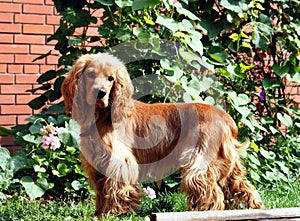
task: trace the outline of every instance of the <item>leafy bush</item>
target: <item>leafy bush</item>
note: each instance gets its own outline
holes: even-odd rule
[[[21,151],[17,152],[10,158],[9,153],[5,148],[0,149],[4,154],[0,157],[4,158],[1,165],[3,172],[1,181],[4,179],[3,185],[0,186],[0,190],[11,190],[19,191],[22,186],[25,190],[26,194],[31,198],[41,197],[46,193],[52,196],[57,196],[69,194],[75,196],[85,195],[88,189],[87,179],[81,168],[81,164],[79,158],[80,149],[77,144],[77,140],[79,132],[79,127],[77,123],[64,115],[59,115],[56,117],[41,114],[32,116],[28,119],[29,125],[15,127],[15,144],[25,146]],[[22,185],[11,186],[17,183]]]
[[[17,172],[23,167],[26,165],[27,161],[26,154],[22,151],[18,151],[14,153],[15,154],[11,156],[9,151],[7,149],[0,146],[0,191],[1,189],[0,196],[0,202],[6,200],[6,196],[5,193],[11,193],[12,189],[12,186],[14,186],[21,182],[20,181],[20,180],[14,177]]]
[[[58,71],[51,70],[40,77],[39,83],[46,83],[51,79],[56,79],[54,87],[29,104],[34,108],[40,108],[48,100],[52,101],[59,93],[59,84],[63,79],[62,75],[69,70],[74,60],[81,54],[109,51],[126,60],[128,68],[133,79],[154,74],[165,79],[158,82],[146,81],[151,84],[153,95],[138,97],[147,102],[160,101],[166,102],[182,100],[187,101],[202,101],[214,104],[221,104],[231,115],[238,124],[241,140],[250,139],[251,143],[250,149],[244,155],[252,181],[266,185],[273,185],[274,181],[285,182],[293,176],[299,176],[299,143],[300,113],[296,103],[286,89],[287,83],[299,88],[300,78],[299,68],[300,28],[298,1],[270,1],[258,0],[230,1],[226,0],[205,2],[184,0],[176,3],[169,1],[121,1],[117,0],[89,2],[78,0],[71,4],[66,1],[53,1],[61,13],[60,28],[47,41],[57,40],[55,48],[61,54]],[[101,20],[105,22],[98,26],[99,36],[88,36],[88,30],[91,24],[96,24],[98,19],[92,15],[100,9],[104,11]],[[137,93],[145,88],[145,82],[135,85]],[[208,73],[200,78],[204,71],[200,67],[215,72],[215,75]],[[80,36],[74,34],[79,30],[83,31]],[[140,57],[152,59],[144,60]],[[216,94],[210,90],[216,90]]]

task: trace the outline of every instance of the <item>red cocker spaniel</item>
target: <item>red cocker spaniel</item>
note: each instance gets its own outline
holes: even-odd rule
[[[228,114],[214,106],[198,103],[165,103],[147,104],[133,99],[133,86],[129,75],[124,64],[111,54],[100,54],[82,55],[76,62],[63,83],[62,89],[66,110],[81,125],[81,145],[83,166],[89,177],[90,184],[94,186],[96,193],[96,214],[100,216],[106,213],[119,214],[137,210],[140,200],[144,195],[139,183],[159,180],[176,171],[180,171],[182,175],[181,188],[188,196],[187,205],[189,209],[208,210],[221,210],[225,208],[224,200],[233,198],[239,192],[248,208],[262,208],[263,204],[257,191],[246,179],[246,173],[239,156],[238,149],[243,148],[247,145],[238,142],[236,124]]]

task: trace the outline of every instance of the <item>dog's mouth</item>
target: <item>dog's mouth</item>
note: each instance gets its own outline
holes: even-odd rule
[[[96,100],[96,106],[97,106],[102,109],[107,108],[109,104],[107,93],[107,91],[103,89],[100,89],[98,92]]]

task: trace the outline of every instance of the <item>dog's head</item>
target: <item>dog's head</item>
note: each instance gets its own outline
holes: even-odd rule
[[[64,98],[67,113],[71,113],[73,104],[75,102],[79,104],[83,107],[86,105],[92,107],[96,106],[96,108],[105,109],[111,105],[111,103],[122,89],[122,94],[130,97],[132,94],[132,88],[130,78],[125,66],[119,59],[106,53],[83,55],[76,61],[72,69],[68,74],[62,85],[62,94]],[[74,96],[77,89],[76,99],[74,101]]]

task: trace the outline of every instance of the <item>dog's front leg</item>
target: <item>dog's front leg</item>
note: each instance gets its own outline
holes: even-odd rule
[[[128,148],[124,145],[119,143],[118,146],[113,146],[112,150],[112,154],[105,172],[106,180],[103,188],[105,197],[103,208],[104,211],[114,214],[118,215],[124,213],[135,211],[138,207],[140,203],[140,199],[145,195],[138,184],[139,172],[139,166],[134,156]]]

